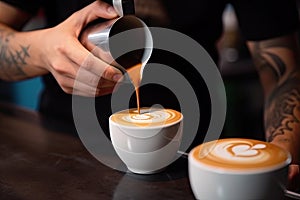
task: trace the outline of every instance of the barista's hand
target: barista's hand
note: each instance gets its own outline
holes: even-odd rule
[[[112,6],[98,0],[84,8],[76,12],[63,22],[55,27],[38,31],[35,35],[36,39],[32,41],[35,43],[32,47],[37,53],[40,67],[45,68],[52,73],[62,89],[67,93],[71,93],[84,96],[98,96],[107,94],[112,92],[116,83],[122,76],[121,72],[93,55],[79,42],[78,38],[83,28],[90,22],[98,18],[105,18],[109,19],[117,17],[117,15]]]

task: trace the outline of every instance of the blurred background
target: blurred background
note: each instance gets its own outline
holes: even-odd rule
[[[219,52],[221,57],[219,65],[225,85],[227,96],[227,110],[226,121],[224,129],[224,137],[245,137],[265,140],[264,139],[263,116],[263,93],[257,72],[252,62],[249,51],[246,46],[245,42],[240,33],[236,16],[233,8],[229,4],[223,14],[224,33],[218,45]]]
[[[258,80],[258,76],[252,62],[244,41],[239,32],[237,21],[233,8],[229,5],[228,5],[223,14],[224,33],[218,44],[218,47],[221,58],[219,64],[225,85],[227,94],[228,108],[226,122],[224,129],[224,135],[230,137],[250,137],[259,139],[263,139],[263,107],[263,100],[262,89]],[[34,110],[37,109],[40,92],[43,87],[40,78],[34,78],[34,79],[23,81],[16,83],[11,83],[0,81],[0,101],[4,101],[14,103],[23,107]],[[43,12],[41,10],[35,19],[30,21],[24,29],[28,30],[36,29],[44,26]]]

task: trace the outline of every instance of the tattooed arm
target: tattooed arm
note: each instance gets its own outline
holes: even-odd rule
[[[37,67],[37,66],[34,67],[30,60],[33,56],[31,55],[32,51],[30,51],[30,45],[23,42],[19,43],[13,41],[18,40],[18,35],[17,37],[15,31],[11,30],[3,25],[0,25],[0,59],[1,60],[0,67],[0,79],[9,81],[20,80],[41,75],[47,73],[47,71]]]
[[[268,141],[278,145],[289,151],[292,156],[292,163],[297,165],[292,165],[290,169],[290,181],[299,171],[298,167],[293,169],[292,168],[299,164],[300,142],[300,60],[299,48],[296,34],[257,42],[247,42],[260,76],[264,91],[265,97],[265,108],[264,113],[266,137]]]
[[[101,1],[97,1],[74,13],[70,17],[60,24],[51,28],[33,31],[23,32],[18,31],[30,17],[29,15],[12,6],[1,1],[0,4],[0,79],[12,81],[16,80],[20,80],[42,75],[50,72],[54,76],[58,83],[65,92],[85,96],[103,95],[112,92],[116,83],[122,76],[121,72],[93,55],[79,42],[78,37],[84,27],[90,22],[100,17],[109,19],[117,16],[113,8],[107,4]]]
[[[0,21],[2,24],[0,22],[0,79],[5,80],[19,80],[26,79],[30,77],[40,75],[47,72],[41,69],[37,70],[36,71],[36,67],[28,67],[29,64],[28,61],[31,57],[29,50],[30,50],[30,46],[29,42],[24,41],[24,36],[17,36],[17,32],[13,29],[19,30],[31,17],[28,13],[21,11],[2,2],[0,2]],[[6,25],[11,25],[11,28]]]

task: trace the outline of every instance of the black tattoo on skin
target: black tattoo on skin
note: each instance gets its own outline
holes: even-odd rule
[[[258,42],[254,44],[253,52],[255,60],[254,61],[260,73],[266,73],[275,80],[277,84],[266,100],[265,109],[265,127],[267,134],[267,140],[272,141],[276,136],[284,134],[289,131],[294,131],[295,124],[296,125],[300,126],[300,75],[299,70],[287,71],[287,64],[281,59],[279,54],[274,53],[270,50],[273,48],[280,48],[294,52],[297,52],[296,44],[285,38],[284,38],[261,42]],[[295,62],[299,65],[300,63],[298,57]]]
[[[29,54],[29,50],[30,46],[29,45],[25,46],[24,45],[20,45],[18,49],[14,49],[10,48],[10,42],[14,37],[14,33],[10,32],[10,33],[2,29],[0,29],[0,59],[2,63],[0,67],[1,70],[0,75],[4,74],[9,77],[12,76],[26,76],[26,74],[23,69],[26,65],[26,59],[31,56]]]
[[[286,70],[286,68],[285,64],[280,58],[280,57],[275,54],[268,52],[264,52],[264,54],[267,58],[267,56],[273,60],[275,64],[275,66],[273,66],[273,68],[276,73],[276,75],[278,79],[282,77],[284,74]]]
[[[292,74],[288,79],[273,92],[266,103],[265,112],[266,119],[265,124],[266,128],[269,133],[268,137],[268,141],[272,141],[276,136],[285,134],[286,131],[292,131],[295,123],[300,124],[300,88],[297,86],[300,86],[300,81],[297,77],[293,77]]]
[[[257,66],[259,71],[270,70],[271,70],[273,75],[277,81],[283,76],[286,71],[286,67],[285,64],[278,55],[274,54],[275,53],[268,52],[261,47],[259,43],[256,43],[255,46],[254,50],[255,54],[255,62]],[[273,65],[269,62],[267,61],[269,60],[271,60],[275,63]]]

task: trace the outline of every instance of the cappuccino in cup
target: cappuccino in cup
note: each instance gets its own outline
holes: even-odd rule
[[[140,115],[137,109],[129,109],[117,112],[111,115],[109,119],[110,135],[113,146],[117,154],[126,165],[129,170],[135,173],[146,174],[156,173],[162,170],[176,159],[177,152],[180,146],[182,136],[183,122],[183,117],[181,113],[172,109],[156,108],[141,108]]]
[[[178,121],[182,118],[182,114],[180,112],[170,109],[147,108],[142,108],[142,111],[139,113],[137,109],[133,108],[134,109],[124,110],[116,113],[111,116],[111,120],[114,122],[124,126],[139,127],[153,127],[170,125],[177,122]]]
[[[252,199],[270,199],[275,200],[284,198],[285,187],[287,183],[288,166],[291,161],[291,157],[288,152],[273,144],[261,141],[249,139],[230,138],[228,139],[222,139],[205,143],[194,148],[189,154],[189,177],[191,186],[194,194],[197,199],[212,199],[216,200],[221,199],[235,200]]]

